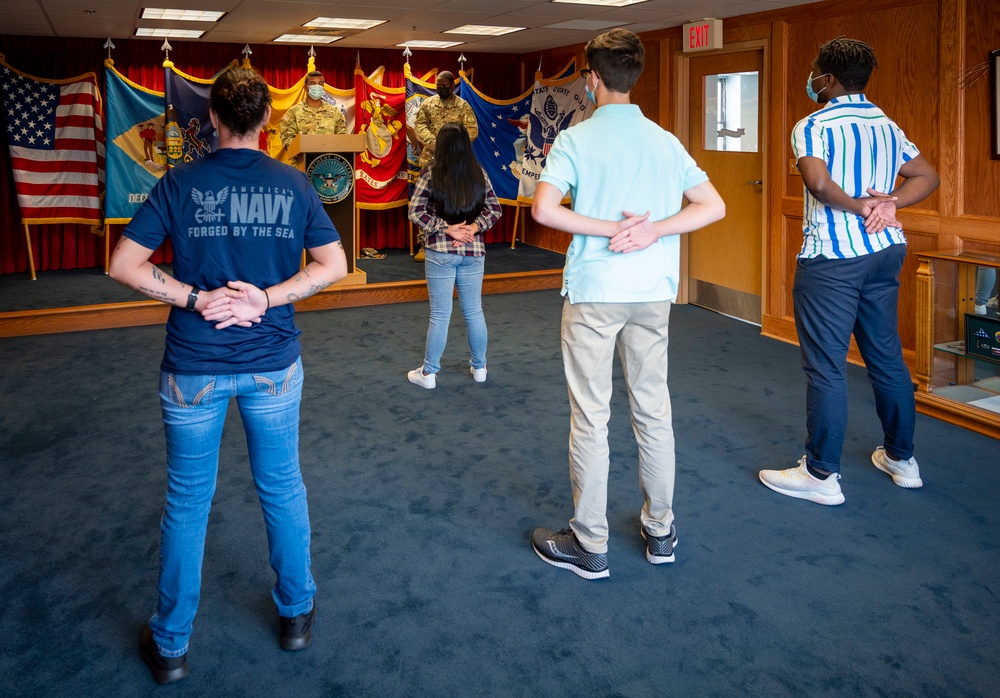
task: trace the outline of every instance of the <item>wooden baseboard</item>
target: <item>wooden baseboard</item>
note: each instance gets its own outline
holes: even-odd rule
[[[28,311],[0,312],[0,338],[165,324],[170,307],[156,301],[145,300],[132,302]],[[336,285],[297,304],[297,312],[427,301],[426,281],[419,281],[375,284]],[[484,278],[483,294],[487,295],[561,288],[562,269],[490,275]]]

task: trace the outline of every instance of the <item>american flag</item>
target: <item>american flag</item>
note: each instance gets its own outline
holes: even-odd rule
[[[29,76],[9,66],[0,58],[0,79],[7,120],[7,137],[22,220],[23,224],[68,223],[101,224],[101,198],[104,180],[104,136],[101,112],[101,101],[95,73],[90,73],[63,80],[51,80]]]

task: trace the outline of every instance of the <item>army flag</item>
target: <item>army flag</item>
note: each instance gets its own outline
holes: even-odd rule
[[[355,174],[357,207],[361,209],[383,209],[405,206],[408,202],[406,161],[405,107],[406,87],[394,88],[385,87],[372,80],[357,66],[355,70],[355,114],[356,132],[364,136],[365,150],[358,155]]]
[[[0,54],[0,78],[6,114],[7,138],[22,222],[27,225],[38,224],[74,223],[100,225],[102,220],[101,197],[103,191],[105,158],[102,107],[96,76],[93,72],[66,79],[57,80],[35,77],[12,68]]]
[[[558,133],[587,118],[593,113],[594,106],[585,95],[585,79],[578,72],[566,78],[550,80],[536,79],[532,92],[518,194],[518,198],[523,201],[533,201],[535,189],[550,148]]]
[[[107,223],[122,224],[128,223],[147,197],[152,188],[167,169],[165,137],[164,93],[145,88],[129,80],[116,70],[111,59],[105,59],[105,78],[107,110],[107,187],[105,203],[105,214]]]

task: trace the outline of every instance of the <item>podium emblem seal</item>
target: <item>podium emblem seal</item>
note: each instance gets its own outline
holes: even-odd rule
[[[354,187],[354,172],[351,163],[341,155],[333,153],[328,153],[315,158],[307,169],[306,174],[322,202],[326,204],[336,204],[348,197]]]

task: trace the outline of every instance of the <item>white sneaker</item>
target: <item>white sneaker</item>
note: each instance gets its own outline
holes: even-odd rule
[[[486,367],[481,368],[477,369],[470,365],[470,372],[473,377],[474,381],[478,383],[482,383],[486,381],[487,373]]]
[[[897,486],[904,488],[922,488],[922,481],[919,474],[919,468],[916,460],[912,457],[906,461],[895,460],[889,457],[881,445],[873,453],[871,457],[872,463],[880,470],[890,475]]]
[[[987,307],[984,303],[983,305],[974,305],[974,314],[976,315],[985,316],[987,313]]]
[[[806,455],[798,461],[798,467],[784,470],[761,470],[758,477],[764,485],[781,494],[796,498],[805,499],[822,505],[838,505],[843,503],[845,499],[838,481],[840,477],[839,473],[832,473],[824,480],[818,479],[808,472],[806,465]]]
[[[436,386],[436,374],[423,374],[423,366],[416,369],[409,371],[407,375],[409,382],[420,386],[427,389],[434,389]]]

